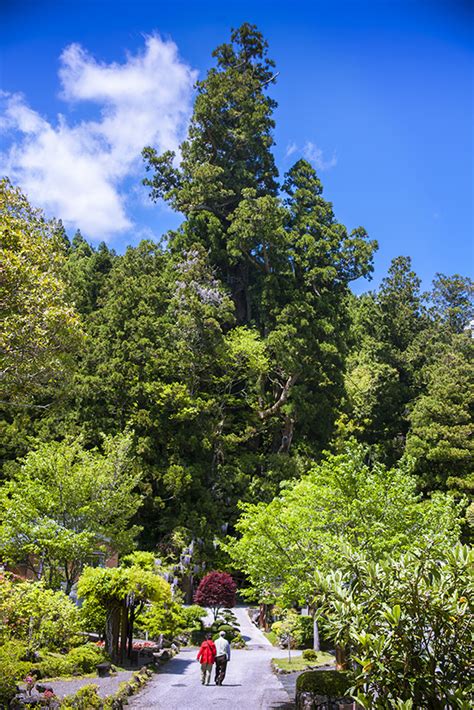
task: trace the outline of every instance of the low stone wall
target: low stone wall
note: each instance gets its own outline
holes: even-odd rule
[[[355,710],[355,704],[349,697],[333,698],[306,691],[306,692],[296,692],[296,710]]]
[[[351,697],[345,695],[350,684],[346,673],[333,670],[329,671],[325,670],[304,672],[297,678],[295,710],[355,710],[356,706]]]

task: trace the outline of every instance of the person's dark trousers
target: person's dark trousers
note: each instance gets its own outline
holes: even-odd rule
[[[226,653],[222,655],[216,656],[215,660],[216,668],[216,674],[215,681],[217,685],[222,685],[225,676],[227,663],[227,658]]]

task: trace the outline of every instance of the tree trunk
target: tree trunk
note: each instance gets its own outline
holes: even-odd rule
[[[127,602],[125,598],[121,608],[121,628],[120,633],[121,637],[120,642],[120,658],[123,663],[125,657],[128,635],[128,613]]]
[[[112,657],[114,644],[113,639],[113,625],[114,609],[109,607],[106,614],[105,639],[106,652]]]
[[[127,658],[131,659],[133,647],[133,635],[135,615],[135,608],[133,605],[130,609],[129,623],[128,628],[128,641]]]
[[[315,613],[313,616],[313,648],[314,650],[319,652],[320,650],[320,643],[319,630],[318,623]]]
[[[346,650],[344,646],[336,645],[335,649],[336,653],[336,670],[340,671],[347,670],[347,659]]]

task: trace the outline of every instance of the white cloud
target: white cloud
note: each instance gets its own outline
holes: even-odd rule
[[[294,142],[290,143],[289,143],[286,150],[285,157],[289,157],[297,151],[297,144]]]
[[[60,114],[54,124],[30,108],[22,95],[0,94],[4,107],[0,117],[0,130],[16,132],[9,148],[1,158],[0,172],[9,174],[14,181],[20,184],[33,203],[44,207],[48,213],[61,218],[70,227],[78,227],[91,238],[105,238],[132,227],[123,192],[125,179],[131,175],[138,176],[142,168],[140,154],[143,146],[153,144],[159,151],[176,150],[183,137],[191,109],[192,88],[197,74],[179,58],[176,45],[157,36],[145,37],[145,50],[135,55],[128,55],[124,63],[101,64],[78,44],[72,44],[63,51],[60,61],[61,96],[68,104],[90,102],[99,108],[99,119],[70,121]]]
[[[306,159],[313,164],[316,169],[323,171],[336,166],[337,162],[337,158],[335,154],[328,160],[324,160],[323,151],[313,143],[308,141],[303,148],[303,154]]]

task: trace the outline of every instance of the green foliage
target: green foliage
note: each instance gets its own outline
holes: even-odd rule
[[[182,606],[175,602],[169,602],[164,606],[161,604],[152,604],[141,614],[137,620],[137,628],[143,631],[147,631],[151,639],[158,639],[161,634],[170,639],[185,631],[191,630],[198,627],[194,623],[187,620]]]
[[[28,649],[26,644],[19,641],[9,641],[0,646],[0,707],[8,707],[8,703],[12,699],[16,692],[17,683],[21,682],[25,677],[33,671],[33,663],[27,660],[28,653]]]
[[[139,507],[141,500],[134,490],[140,478],[130,455],[130,435],[108,439],[103,442],[104,453],[84,450],[79,441],[44,444],[28,454],[21,467],[14,471],[11,479],[0,488],[0,500],[3,512],[0,528],[0,548],[2,559],[12,563],[25,560],[38,579],[43,576],[51,587],[58,586],[64,577],[68,593],[78,577],[85,562],[96,552],[113,548],[118,551],[131,547],[138,529],[130,525],[130,520]]]
[[[2,278],[0,286],[0,307],[3,319],[0,340],[1,399],[4,405],[8,400],[13,404],[29,402],[39,389],[53,382],[58,386],[62,384],[70,366],[70,355],[76,351],[81,341],[81,330],[77,314],[66,298],[65,287],[61,272],[64,261],[64,252],[58,223],[45,220],[41,212],[32,208],[23,193],[6,179],[1,179],[0,184],[0,258],[2,264]]]
[[[454,339],[451,346],[444,348],[435,361],[424,369],[424,376],[427,382],[425,392],[415,401],[409,416],[411,428],[407,438],[406,453],[416,460],[415,472],[419,475],[425,488],[445,488],[450,477],[463,478],[472,473],[473,467],[474,445],[472,441],[472,413],[474,409],[474,369],[472,365],[473,345],[471,340],[462,335]]]
[[[303,659],[311,661],[315,661],[317,659],[318,655],[318,654],[315,650],[311,649],[305,649],[302,653],[302,655]]]
[[[433,286],[430,296],[432,307],[432,314],[437,324],[446,328],[453,333],[462,333],[464,328],[474,316],[474,285],[471,279],[457,274],[450,277],[438,272],[433,281]]]
[[[119,656],[119,636],[121,632],[121,644],[120,657],[124,656],[126,643],[132,639],[135,620],[151,603],[150,622],[154,630],[161,624],[161,631],[178,629],[180,620],[178,605],[172,604],[170,587],[161,577],[154,573],[137,566],[104,569],[87,567],[78,582],[78,596],[87,600],[90,605],[104,611],[106,618],[106,650],[115,661]]]
[[[39,661],[35,665],[41,675],[42,678],[51,678],[86,674],[96,671],[96,666],[105,660],[105,656],[104,651],[91,642],[71,649],[67,654],[55,653],[41,651]]]
[[[202,629],[202,620],[206,615],[206,609],[197,605],[192,605],[188,607],[182,607],[181,611],[185,624],[185,629],[190,631],[196,629]]]
[[[363,707],[377,708],[396,707],[398,701],[412,701],[414,707],[443,708],[449,706],[467,708],[470,696],[469,665],[472,654],[472,605],[473,579],[472,572],[473,552],[467,547],[457,545],[453,549],[431,548],[416,550],[397,559],[374,563],[362,555],[347,554],[347,573],[334,572],[325,578],[321,576],[318,590],[319,612],[327,634],[335,643],[349,645],[352,661],[357,664],[354,693]]]
[[[2,640],[14,639],[26,642],[30,651],[42,648],[47,648],[51,650],[69,648],[77,638],[79,627],[77,606],[62,592],[58,592],[45,588],[44,583],[13,581],[4,576],[0,580],[0,616],[2,623],[0,630]]]
[[[236,633],[238,634],[234,636],[230,639],[230,643],[232,648],[242,649],[246,647],[246,643],[245,640],[240,633]]]
[[[355,550],[363,550],[367,556],[375,561],[420,546],[430,545],[449,546],[456,540],[459,532],[456,507],[449,497],[439,494],[421,501],[416,491],[417,480],[403,467],[389,469],[378,463],[368,463],[365,449],[353,445],[344,454],[328,455],[321,464],[313,466],[309,473],[285,485],[280,495],[268,504],[242,504],[242,515],[236,526],[240,538],[228,540],[225,548],[235,562],[246,574],[251,586],[248,593],[266,602],[280,597],[286,603],[312,603],[317,572],[340,568],[342,560],[340,552],[348,546]]]
[[[304,638],[304,625],[303,618],[293,609],[281,610],[281,619],[273,623],[271,627],[272,631],[277,634],[280,644],[290,648],[295,648],[302,645]]]
[[[98,686],[94,684],[90,684],[82,687],[73,695],[67,696],[61,701],[61,708],[68,710],[87,710],[102,709],[103,703],[98,692]]]

